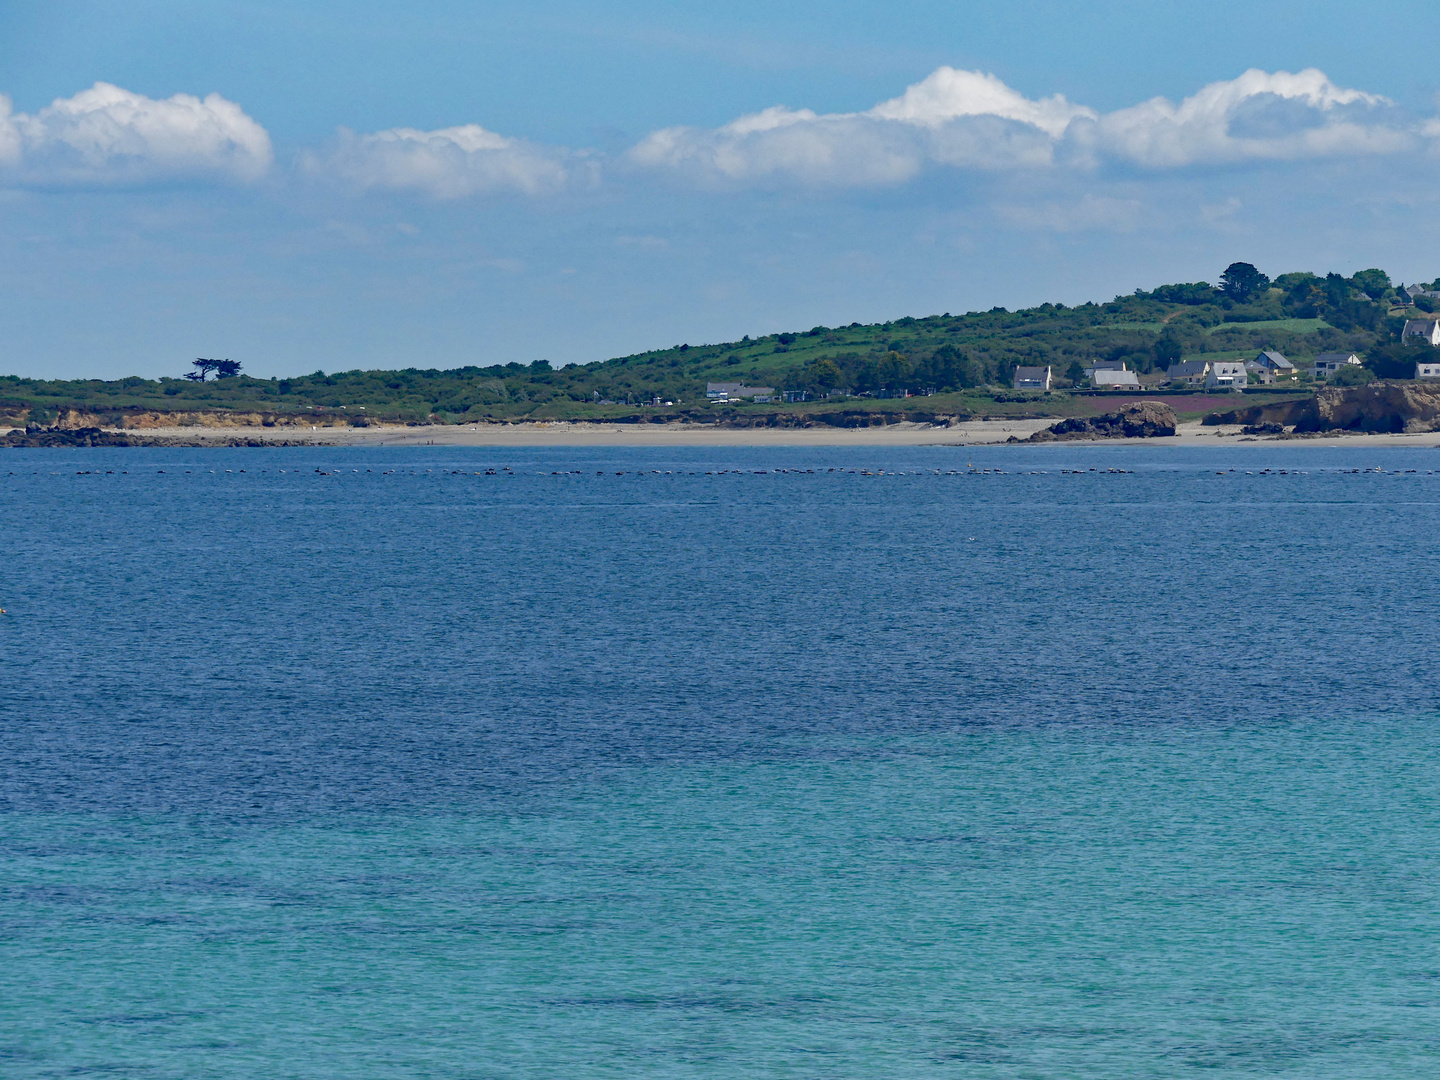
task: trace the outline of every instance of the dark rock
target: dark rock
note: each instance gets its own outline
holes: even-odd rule
[[[1155,401],[1129,403],[1116,412],[1088,418],[1072,418],[1061,421],[1042,431],[1034,433],[1028,441],[1035,442],[1162,437],[1175,435],[1177,419],[1173,409],[1166,403]]]
[[[1272,435],[1283,434],[1285,429],[1282,424],[1274,422],[1259,423],[1242,427],[1242,433],[1249,436],[1262,435]]]

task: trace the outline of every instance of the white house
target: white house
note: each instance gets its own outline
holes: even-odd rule
[[[1440,379],[1440,363],[1429,363],[1417,362],[1415,377],[1417,380],[1422,379]]]
[[[1098,368],[1092,370],[1091,381],[1095,389],[1109,390],[1139,389],[1140,385],[1137,374],[1133,371]]]
[[[1011,386],[1015,389],[1046,390],[1051,390],[1051,366],[1018,366],[1015,371]]]
[[[706,398],[715,401],[725,401],[746,398],[761,398],[772,399],[775,392],[772,387],[751,387],[741,383],[719,382],[707,382]]]
[[[1206,388],[1216,388],[1228,390],[1243,389],[1248,386],[1249,381],[1245,361],[1215,361],[1212,365],[1205,382]]]
[[[1315,357],[1314,366],[1314,377],[1317,381],[1322,380],[1327,380],[1337,371],[1346,366],[1361,366],[1361,361],[1357,354],[1350,352],[1328,352],[1319,354]]]
[[[1177,382],[1195,386],[1203,384],[1210,371],[1210,361],[1198,360],[1172,364],[1167,370],[1167,379],[1172,382]]]
[[[1428,344],[1432,346],[1440,346],[1440,321],[1424,320],[1406,320],[1401,336],[1401,341],[1405,344]]]

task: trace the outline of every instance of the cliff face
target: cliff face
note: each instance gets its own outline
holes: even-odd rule
[[[1173,436],[1176,432],[1177,416],[1169,405],[1158,401],[1129,403],[1117,412],[1089,418],[1072,418],[1064,420],[1030,436],[1030,442],[1158,437]]]
[[[1293,427],[1299,433],[1345,430],[1365,432],[1413,433],[1440,430],[1440,384],[1401,381],[1397,382],[1378,382],[1356,387],[1325,387],[1318,389],[1313,398],[1209,414],[1203,422],[1209,425],[1226,424],[1257,425],[1275,423]]]

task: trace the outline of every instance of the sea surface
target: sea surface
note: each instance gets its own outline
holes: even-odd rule
[[[925,1078],[1403,1078],[1440,1074],[1440,450],[1282,444],[1183,448],[1077,446],[874,449],[313,449],[0,451],[0,970],[0,1076],[214,1080]]]

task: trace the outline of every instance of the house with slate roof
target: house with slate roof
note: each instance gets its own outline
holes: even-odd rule
[[[1012,381],[1012,387],[1016,389],[1037,390],[1051,390],[1051,366],[1017,366]]]
[[[1358,355],[1352,352],[1327,352],[1316,355],[1314,363],[1314,378],[1318,381],[1327,380],[1337,371],[1346,366],[1361,366],[1361,360]]]
[[[1433,346],[1440,346],[1440,321],[1417,319],[1410,319],[1405,322],[1401,337],[1402,344],[1427,344]]]
[[[1271,350],[1261,352],[1255,359],[1246,362],[1246,369],[1250,376],[1263,384],[1269,384],[1279,381],[1289,381],[1298,379],[1298,371],[1293,363],[1279,353]]]
[[[1245,389],[1249,382],[1245,361],[1217,361],[1212,364],[1204,385],[1211,389],[1234,390]]]
[[[1102,390],[1116,390],[1139,389],[1140,385],[1137,373],[1127,370],[1118,370],[1103,368],[1097,368],[1092,371],[1091,382],[1095,389]]]
[[[1210,371],[1210,362],[1203,360],[1179,362],[1171,365],[1166,371],[1167,381],[1194,386],[1203,384]]]

